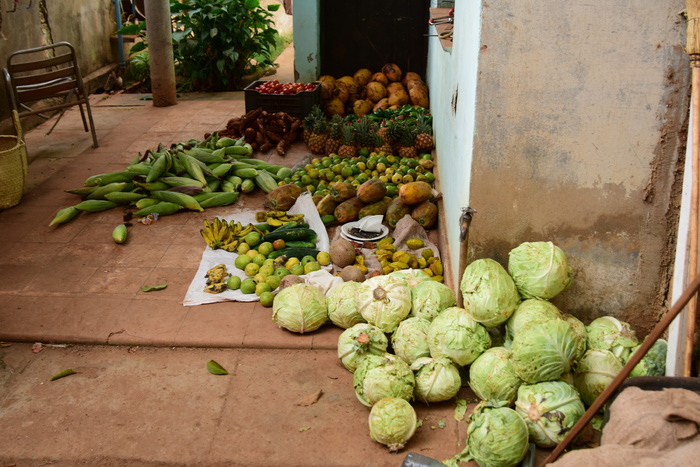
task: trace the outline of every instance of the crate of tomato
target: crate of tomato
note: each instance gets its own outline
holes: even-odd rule
[[[262,107],[267,112],[285,112],[294,117],[304,118],[310,112],[314,105],[321,105],[321,87],[319,82],[301,83],[282,83],[277,80],[269,81],[256,81],[244,88],[246,112]]]

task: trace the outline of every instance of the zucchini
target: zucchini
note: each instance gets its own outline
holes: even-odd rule
[[[312,256],[315,258],[321,251],[313,248],[283,248],[283,249],[272,251],[267,257],[274,259],[283,256],[289,258],[293,257],[297,258],[301,260],[306,256]]]
[[[279,228],[264,235],[262,239],[263,242],[273,242],[276,240],[281,239],[286,242],[291,241],[313,241],[317,239],[317,234],[313,229],[307,228],[297,228],[281,229]]]

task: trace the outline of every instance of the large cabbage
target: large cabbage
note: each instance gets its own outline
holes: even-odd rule
[[[603,316],[593,320],[586,328],[587,340],[587,348],[592,349],[609,350],[623,362],[627,360],[631,352],[639,343],[634,331],[628,323],[619,320],[612,316]]]
[[[411,288],[412,307],[411,308],[411,316],[432,320],[436,316],[445,309],[452,306],[456,306],[456,298],[454,292],[446,284],[432,280],[427,280],[419,283],[414,287]]]
[[[414,398],[415,379],[414,374],[407,363],[394,355],[388,353],[381,356],[373,355],[367,355],[359,365],[353,376],[353,383],[356,395],[362,404],[370,407],[383,398],[388,397],[400,398],[410,401]]]
[[[343,331],[339,337],[338,344],[338,357],[344,367],[351,372],[355,371],[357,367],[366,356],[371,354],[378,355],[382,355],[386,352],[388,345],[388,340],[385,334],[378,328],[368,323],[358,323],[352,327]]]
[[[578,393],[574,387],[564,381],[553,381],[527,385],[521,385],[518,391],[517,399],[515,403],[515,410],[523,419],[528,427],[531,441],[541,448],[551,448],[560,443],[579,420],[585,412],[585,408]]]
[[[480,399],[491,402],[495,405],[511,406],[516,401],[518,388],[522,384],[522,380],[516,375],[511,359],[511,352],[503,347],[493,347],[488,349],[473,362],[469,368],[469,386]]]
[[[416,412],[409,402],[400,398],[385,398],[380,400],[372,406],[369,417],[369,430],[371,439],[388,447],[390,452],[395,452],[403,449],[406,443],[414,434],[418,425]]]
[[[363,318],[368,322],[378,327],[386,333],[392,333],[398,327],[399,323],[409,315],[411,308],[411,293],[408,283],[401,276],[379,275],[361,282],[357,295],[357,306]]]
[[[666,370],[666,361],[668,345],[667,341],[663,339],[658,339],[651,347],[647,353],[633,369],[630,374],[629,377],[644,376],[665,376]],[[630,359],[641,346],[640,344],[631,350]]]
[[[610,350],[588,349],[576,367],[574,374],[574,384],[586,406],[591,406],[600,395],[610,384],[621,370],[623,366],[619,359]]]
[[[394,278],[399,278],[403,279],[408,283],[409,287],[413,288],[423,281],[432,281],[431,276],[429,276],[421,269],[402,269],[391,272],[388,276]]]
[[[508,271],[513,279],[520,294],[523,298],[534,298],[551,299],[569,287],[572,279],[572,270],[563,251],[551,242],[524,242],[509,252]]]
[[[511,348],[514,368],[517,375],[525,382],[531,384],[559,379],[573,368],[579,351],[581,337],[576,334],[571,325],[561,319],[552,319],[540,322],[533,322],[520,327],[514,337]]]
[[[416,360],[411,366],[415,376],[415,390],[414,392],[416,399],[428,403],[445,401],[454,397],[458,392],[461,387],[461,378],[458,370],[448,358],[444,357],[435,359],[428,357],[424,357]]]
[[[577,352],[576,361],[580,360],[584,354],[587,349],[587,336],[586,327],[583,322],[574,316],[568,313],[563,313],[562,318],[565,321],[570,324],[575,333],[579,336],[579,347]]]
[[[529,435],[527,426],[520,416],[513,409],[506,407],[492,407],[482,402],[475,407],[474,411],[470,417],[467,432],[466,447],[462,454],[457,456],[458,460],[465,462],[472,460],[476,461],[480,467],[511,467],[517,465],[525,456],[529,450]]]
[[[327,296],[327,305],[329,318],[333,324],[344,329],[348,329],[359,323],[366,322],[359,311],[357,307],[356,297],[360,284],[359,282],[351,281],[347,281],[339,284],[331,289]]]
[[[293,332],[301,333],[314,331],[324,324],[328,319],[326,297],[320,289],[312,285],[304,283],[299,283],[283,289],[277,294],[273,303],[273,311],[272,320],[279,326]]]
[[[475,359],[491,346],[491,338],[486,328],[471,318],[464,308],[456,307],[451,307],[442,311],[432,322],[428,331],[428,343],[432,358],[448,357],[459,367],[471,364]]]
[[[514,282],[506,270],[497,262],[491,259],[486,258],[474,261],[465,268],[461,281],[460,287],[463,297],[464,307],[473,319],[488,327],[495,327],[505,322],[511,315],[520,301],[520,297]]]
[[[428,332],[431,322],[426,319],[415,317],[410,317],[400,322],[398,327],[391,336],[391,341],[394,353],[410,365],[420,357],[430,357],[430,349],[428,343]]]
[[[517,332],[519,328],[528,323],[545,321],[551,319],[563,318],[562,312],[554,305],[547,300],[535,299],[525,299],[518,305],[514,312],[505,324],[506,337],[505,342],[506,347],[510,347],[514,336]]]

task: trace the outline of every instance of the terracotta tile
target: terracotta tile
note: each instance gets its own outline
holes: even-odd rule
[[[54,258],[58,251],[56,245],[44,243],[0,242],[0,268],[4,265],[18,265],[43,266],[49,262]]]
[[[187,314],[175,339],[183,345],[204,346],[241,347],[254,309],[255,304],[235,302],[225,302],[187,307]]]
[[[108,343],[109,334],[121,331],[124,327],[119,327],[120,320],[126,313],[127,309],[131,303],[130,299],[114,298],[105,298],[89,296],[79,296],[69,300],[67,305],[57,315],[53,328],[45,333],[45,338],[52,341],[84,343]]]
[[[185,307],[173,301],[167,300],[154,300],[142,301],[134,300],[115,321],[115,330],[109,338],[108,343],[118,345],[171,345],[174,341],[188,311]]]
[[[78,243],[74,242],[61,247],[54,259],[51,263],[47,264],[48,268],[54,268],[61,267],[66,265],[70,267],[95,266],[101,266],[110,258],[117,246],[112,241],[111,243],[101,244]]]
[[[86,294],[116,294],[128,298],[136,296],[146,281],[153,268],[123,267],[109,267],[102,266],[97,268],[92,276],[85,282],[84,286],[80,291]]]
[[[144,267],[149,268],[154,267],[161,262],[165,254],[166,248],[155,248],[151,245],[145,244],[134,244],[128,241],[124,244],[116,245],[109,256],[104,263],[105,268],[114,267]]]
[[[71,298],[54,297],[18,296],[0,296],[0,339],[16,341],[41,341],[56,328],[58,316],[66,309],[71,301]]]
[[[89,281],[99,268],[94,266],[77,267],[73,264],[60,263],[54,260],[46,267],[40,269],[33,267],[34,271],[29,279],[21,289],[26,292],[39,291],[45,294],[71,294],[80,292],[83,290],[85,283]],[[0,273],[4,272],[5,268],[1,268]]]
[[[329,321],[324,325],[312,334],[313,338],[312,349],[317,350],[337,350],[339,335],[345,330],[334,325]]]
[[[171,268],[155,268],[150,270],[149,274],[141,285],[148,286],[168,285],[165,289],[156,291],[148,292],[137,291],[137,298],[150,300],[153,299],[172,299],[182,303],[196,270],[191,269]]]
[[[19,292],[32,284],[32,280],[42,271],[34,265],[3,265],[0,268],[0,292]]]
[[[311,349],[313,340],[313,333],[301,334],[294,333],[278,327],[272,320],[272,308],[266,308],[256,302],[246,334],[243,343],[245,347],[288,349]]]
[[[188,222],[187,224],[183,225],[172,240],[173,244],[190,246],[193,248],[200,248],[202,252],[206,244],[205,243],[201,236],[200,231],[202,227],[202,221],[197,222],[192,218],[192,222]]]
[[[149,225],[145,225],[133,219],[130,223],[134,225],[128,229],[129,235],[126,245],[147,245],[164,249],[171,244],[182,228],[182,225],[167,225],[159,220]]]
[[[171,244],[161,256],[157,264],[157,268],[176,268],[197,270],[201,261],[204,247],[191,246],[187,244]]]

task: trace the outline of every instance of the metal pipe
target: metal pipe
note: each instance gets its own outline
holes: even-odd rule
[[[117,37],[118,46],[119,64],[119,69],[124,69],[125,67],[124,44],[122,35],[118,34]],[[122,25],[121,16],[121,0],[114,0],[117,30],[121,29]]]

